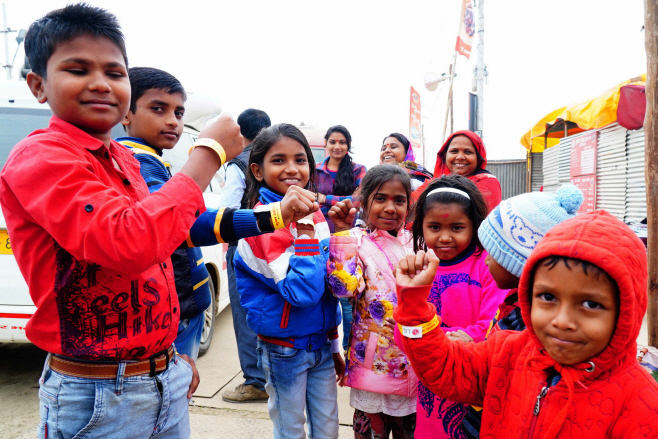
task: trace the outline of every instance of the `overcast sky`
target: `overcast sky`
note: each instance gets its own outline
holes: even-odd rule
[[[172,1],[114,0],[88,2],[106,8],[118,16],[126,37],[130,65],[162,68],[178,77],[189,91],[218,98],[224,109],[236,116],[250,106],[267,111],[274,122],[315,124],[323,128],[342,123],[352,132],[355,161],[371,166],[377,164],[381,140],[392,131],[408,133],[410,85],[420,93],[427,149],[431,152],[431,166],[441,141],[448,87],[429,93],[422,84],[426,72],[446,73],[454,52],[461,0],[408,1],[215,1]],[[485,3],[485,61],[489,74],[485,92],[484,139],[490,159],[524,158],[526,154],[518,139],[542,116],[562,106],[592,98],[618,83],[646,71],[642,0],[555,0],[549,1],[501,0]],[[26,29],[33,20],[69,2],[56,0],[7,0],[8,27]],[[456,130],[468,128],[468,99],[476,53],[474,46],[471,61],[459,55],[454,93]],[[17,47],[12,35],[10,53]]]

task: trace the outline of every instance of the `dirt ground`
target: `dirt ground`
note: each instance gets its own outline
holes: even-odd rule
[[[232,439],[237,438],[252,439],[268,439],[272,437],[272,424],[268,416],[266,404],[234,404],[223,401],[221,397],[221,391],[226,388],[232,388],[243,382],[239,364],[230,308],[221,313],[216,321],[212,345],[207,354],[199,358],[197,365],[201,374],[201,384],[194,396],[190,411],[191,439]],[[42,371],[46,353],[31,344],[0,344],[0,439],[35,439],[39,419],[38,381]],[[340,439],[353,438],[351,423],[353,410],[349,405],[349,389],[339,388],[339,417],[341,418]]]
[[[46,356],[45,352],[30,344],[8,344],[0,343],[0,404],[1,410],[0,437],[5,438],[36,437],[36,427],[39,423],[38,382]]]

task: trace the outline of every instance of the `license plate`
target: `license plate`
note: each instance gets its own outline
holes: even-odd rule
[[[4,230],[0,230],[0,254],[13,254],[11,246],[10,239],[8,233]]]

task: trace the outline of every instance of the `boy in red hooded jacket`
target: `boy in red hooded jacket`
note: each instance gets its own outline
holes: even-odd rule
[[[436,310],[426,302],[437,261],[434,255],[419,254],[400,261],[397,276],[399,300],[394,315],[403,332],[405,350],[418,377],[431,391],[448,399],[484,406],[480,438],[658,438],[658,384],[636,361],[636,341],[647,306],[647,262],[644,246],[626,225],[605,211],[595,211],[563,222],[546,234],[529,257],[520,279],[519,300],[527,329],[521,332],[499,331],[487,341],[475,344],[449,340],[442,331],[437,331]]]

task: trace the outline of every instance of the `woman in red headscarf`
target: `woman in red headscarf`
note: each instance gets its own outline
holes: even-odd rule
[[[450,135],[437,154],[437,159],[434,172],[434,178],[439,178],[443,175],[456,174],[466,177],[475,183],[482,193],[486,201],[489,212],[501,202],[502,196],[500,183],[496,177],[485,169],[487,162],[485,146],[481,138],[472,131],[464,130],[455,132]],[[429,179],[411,195],[416,201],[431,181]]]

